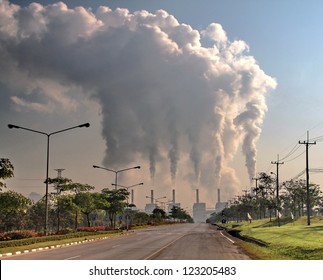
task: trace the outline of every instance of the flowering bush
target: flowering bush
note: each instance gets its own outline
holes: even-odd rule
[[[14,230],[16,231],[5,232],[7,233],[2,233],[0,236],[0,241],[16,240],[21,239],[35,237],[37,236],[37,233],[33,231],[29,230]]]
[[[103,231],[107,231],[111,230],[111,228],[106,226],[97,226],[87,227],[83,226],[85,227],[80,227],[76,230],[79,231],[92,232]]]

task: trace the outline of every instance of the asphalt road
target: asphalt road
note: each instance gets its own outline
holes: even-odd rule
[[[216,229],[216,227],[208,224],[177,224],[179,225],[162,226],[139,230],[134,231],[132,234],[108,239],[53,249],[48,249],[43,251],[27,253],[5,257],[1,259],[34,260],[146,260],[150,259],[155,260],[232,260],[251,259],[245,255],[237,245],[232,237],[228,236],[222,231]]]

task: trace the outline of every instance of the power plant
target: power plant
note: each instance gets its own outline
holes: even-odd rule
[[[193,204],[193,219],[195,223],[205,223],[206,219],[206,203],[200,203],[199,200],[199,189],[196,189],[196,203]]]
[[[175,189],[173,189],[172,192],[172,199],[170,203],[168,205],[168,213],[170,213],[172,208],[175,206],[176,207],[180,207],[181,205],[180,203],[176,203],[175,194]]]
[[[219,187],[217,190],[217,201],[215,205],[215,208],[211,209],[206,209],[206,202],[200,202],[200,196],[199,189],[195,189],[195,202],[193,205],[193,215],[192,217],[195,223],[205,223],[208,216],[212,213],[220,213],[224,209],[228,207],[228,202],[221,202],[221,192]],[[158,207],[157,202],[154,196],[154,190],[151,190],[150,195],[145,197],[150,199],[150,203],[146,204],[145,209],[146,214],[152,214],[154,209]],[[180,208],[181,206],[180,202],[176,202],[176,190],[172,188],[172,199],[167,203],[162,204],[168,206],[166,210],[164,206],[163,209],[168,212],[165,213],[170,214],[171,210],[174,206]],[[133,201],[133,192],[130,200]]]
[[[215,211],[216,213],[220,213],[222,210],[228,207],[228,203],[226,202],[221,202],[220,191],[219,187],[218,190],[218,200],[215,206]]]
[[[148,204],[146,204],[145,208],[145,212],[148,214],[152,214],[154,209],[158,206],[156,205],[158,204],[154,203],[154,190],[151,190],[151,194],[150,197],[146,196],[146,198],[150,198],[151,200],[152,201]]]

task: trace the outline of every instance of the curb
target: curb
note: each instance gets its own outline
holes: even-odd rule
[[[116,237],[128,235],[133,233],[135,232],[125,232],[127,233],[123,233],[120,235],[114,236],[110,236],[102,237],[98,238],[86,239],[82,241],[73,242],[69,243],[56,245],[52,246],[36,248],[37,249],[32,249],[21,251],[12,252],[8,253],[0,254],[0,258],[2,257],[6,257],[10,256],[19,255],[27,253],[35,252],[52,249],[56,249],[71,246],[76,245],[80,245],[86,243],[95,241],[99,240],[110,239]]]
[[[229,230],[225,227],[221,226],[217,224],[213,224],[217,227],[218,230],[223,230],[225,231],[232,236],[244,241],[247,242],[253,243],[260,246],[264,247],[268,247],[269,245],[269,244],[261,240],[256,239],[251,237],[245,236],[240,235],[240,231],[234,229],[230,230]]]
[[[270,246],[269,245],[269,244],[261,240],[256,239],[251,237],[245,236],[241,236],[239,231],[235,230],[227,230],[227,233],[234,237],[238,238],[246,242],[253,243],[259,246],[266,247]]]

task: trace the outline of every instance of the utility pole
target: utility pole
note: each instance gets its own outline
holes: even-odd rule
[[[305,141],[299,141],[299,144],[304,144],[306,147],[306,182],[307,200],[307,224],[310,225],[310,200],[309,183],[309,166],[308,155],[308,151],[309,145],[315,145],[316,143],[316,141],[312,142],[309,142],[309,133],[307,130],[307,140]]]
[[[259,178],[257,177],[251,179],[254,180],[255,180],[256,184],[255,191],[256,201],[258,201],[258,182]],[[261,203],[261,199],[260,201],[260,208],[259,217],[261,220],[261,207],[262,209]]]
[[[277,212],[277,218],[278,226],[280,226],[280,218],[279,207],[280,203],[279,196],[279,166],[280,164],[284,164],[284,162],[279,162],[279,155],[277,155],[277,161],[273,162],[272,160],[271,164],[276,164],[276,196]]]

